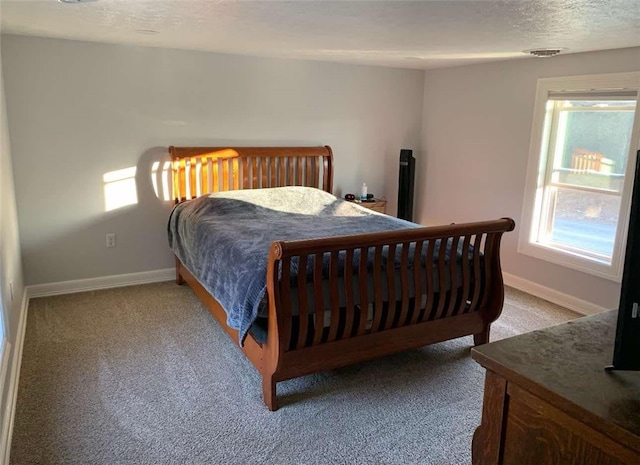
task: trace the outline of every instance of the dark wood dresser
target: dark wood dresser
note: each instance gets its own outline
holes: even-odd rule
[[[617,310],[575,320],[565,324],[499,341],[472,349],[472,357],[487,369],[485,384],[482,420],[473,437],[472,458],[474,465],[640,465],[640,372],[605,372],[604,367],[611,364],[614,344]]]

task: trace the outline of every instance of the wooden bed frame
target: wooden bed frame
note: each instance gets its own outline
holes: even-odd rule
[[[475,346],[488,342],[491,323],[501,314],[504,296],[499,250],[502,233],[514,230],[515,222],[508,217],[500,220],[296,241],[275,241],[268,252],[267,278],[268,324],[266,342],[260,344],[250,332],[241,349],[261,375],[264,401],[270,411],[277,410],[276,386],[277,382],[467,335],[474,335]],[[333,161],[331,147],[224,148],[220,147],[169,147],[173,168],[174,199],[178,203],[210,192],[296,185],[316,187],[331,193]],[[238,342],[238,332],[226,325],[226,312],[176,256],[176,281],[190,286],[234,341]],[[433,257],[436,239],[452,240],[451,249],[473,250],[472,258],[462,253],[461,263],[446,259],[444,246]],[[311,258],[315,264],[311,283],[303,272],[292,282],[290,276],[292,259],[298,260],[300,269],[306,268]],[[382,247],[386,248],[389,257],[399,254],[401,267],[387,266]],[[329,259],[328,300],[326,296],[327,277],[322,275],[322,258]],[[459,283],[452,289],[433,289],[434,278],[440,283]],[[371,302],[366,290],[369,281],[374,283],[374,298]],[[427,248],[421,276],[419,260],[423,246]],[[361,257],[357,271],[352,263],[355,252]],[[367,253],[374,255],[373,266],[366,267]],[[354,281],[365,291],[354,296]],[[388,303],[383,301],[383,289],[386,285],[388,296]],[[339,255],[345,258],[342,271],[338,265]],[[415,247],[416,251],[410,259],[409,246]],[[324,321],[316,329],[313,321]]]

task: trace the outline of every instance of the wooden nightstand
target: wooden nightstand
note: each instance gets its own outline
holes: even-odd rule
[[[380,213],[386,214],[386,207],[387,201],[385,200],[377,200],[373,202],[354,202],[361,206]]]

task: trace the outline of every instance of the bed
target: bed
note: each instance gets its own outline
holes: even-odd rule
[[[169,241],[176,258],[176,283],[187,283],[262,376],[262,396],[269,410],[277,410],[276,383],[285,380],[471,334],[477,346],[489,341],[490,326],[502,310],[504,294],[499,251],[502,234],[515,228],[514,220],[507,218],[481,222],[424,227],[368,210],[332,196],[333,162],[331,147],[170,147],[175,205],[169,220]]]

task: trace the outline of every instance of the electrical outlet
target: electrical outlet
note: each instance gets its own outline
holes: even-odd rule
[[[10,281],[9,283],[10,293],[10,300],[13,301],[14,299],[14,286],[13,282]]]
[[[111,248],[116,247],[116,234],[114,233],[110,233],[106,234],[106,246],[107,248]]]

